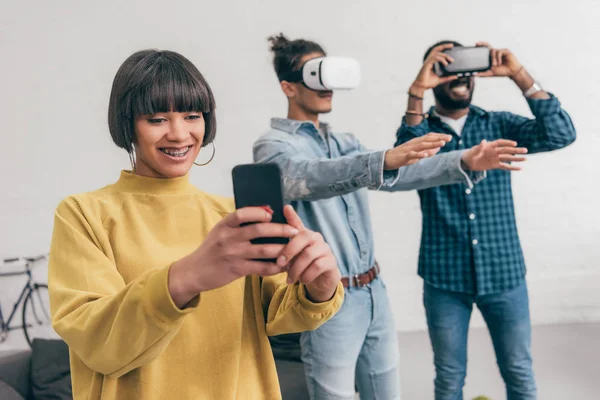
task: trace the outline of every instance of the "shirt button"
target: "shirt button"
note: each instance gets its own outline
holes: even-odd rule
[[[466,189],[466,191],[465,191],[467,195],[468,195],[472,193],[472,190],[470,189]]]
[[[464,140],[459,140],[458,143],[460,145],[462,145],[463,141]]]
[[[475,238],[472,242],[472,243],[475,247],[478,243],[478,240],[476,239]]]
[[[470,219],[473,220],[475,219],[475,214],[471,213],[469,216]]]

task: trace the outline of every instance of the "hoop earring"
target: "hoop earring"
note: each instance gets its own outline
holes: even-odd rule
[[[132,172],[135,172],[136,168],[136,162],[134,152],[135,151],[132,145],[132,149],[131,152],[128,153],[129,156],[132,169]]]
[[[214,141],[211,142],[211,143],[213,147],[212,155],[208,161],[204,163],[198,163],[194,161],[193,164],[197,166],[205,166],[209,164],[214,158],[216,151],[216,149]]]

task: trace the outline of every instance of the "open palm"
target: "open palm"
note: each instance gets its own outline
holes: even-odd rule
[[[510,140],[500,139],[489,143],[485,139],[478,145],[471,148],[463,155],[463,161],[469,170],[474,171],[484,171],[498,169],[513,171],[521,170],[520,166],[511,165],[512,162],[524,162],[526,158],[517,154],[527,154],[527,149],[518,147],[516,142]]]

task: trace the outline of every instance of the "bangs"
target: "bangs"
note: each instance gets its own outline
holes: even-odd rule
[[[153,65],[147,76],[146,82],[143,82],[130,93],[128,101],[130,107],[126,107],[133,113],[133,117],[164,112],[196,112],[209,113],[214,111],[214,105],[210,91],[207,87],[204,80],[194,66],[190,68],[176,59],[169,57],[162,57]]]
[[[150,49],[137,52],[132,55],[121,65],[114,79],[109,102],[108,119],[110,133],[116,145],[132,154],[136,140],[135,122],[137,116],[171,112],[191,112],[202,113],[205,121],[205,132],[203,142],[203,146],[214,141],[216,133],[215,99],[208,83],[196,67],[185,57],[175,52],[154,50]]]

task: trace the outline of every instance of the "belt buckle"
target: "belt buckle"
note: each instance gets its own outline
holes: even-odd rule
[[[356,274],[354,275],[355,287],[362,287],[364,286],[360,280],[359,275],[360,274]]]

